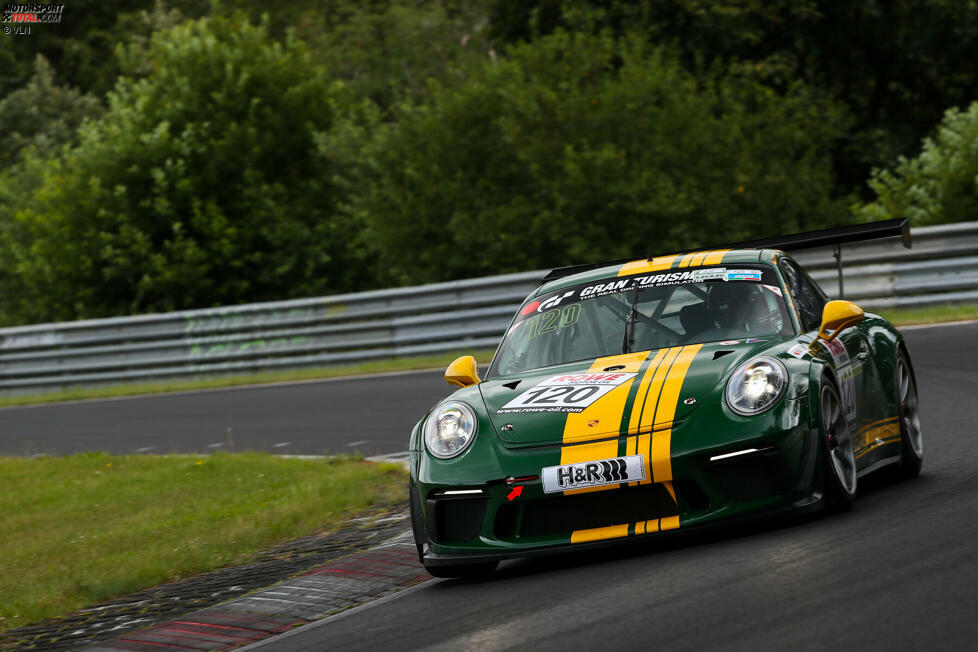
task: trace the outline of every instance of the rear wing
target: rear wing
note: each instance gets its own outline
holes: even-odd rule
[[[827,246],[833,246],[839,276],[840,298],[842,295],[842,274],[841,245],[853,242],[890,237],[901,237],[904,248],[912,248],[912,242],[908,218],[893,218],[895,219],[818,230],[739,242],[658,254],[660,256],[682,254],[700,251],[723,249],[777,249],[789,251]],[[570,275],[603,267],[627,263],[641,257],[628,258],[562,267],[553,269],[541,280],[541,284]]]
[[[908,218],[896,218],[887,220],[819,230],[740,242],[709,249],[751,249],[758,248],[779,249],[785,251],[831,246],[839,247],[843,244],[860,241],[898,236],[902,238],[902,243],[905,248],[912,248],[912,242]]]

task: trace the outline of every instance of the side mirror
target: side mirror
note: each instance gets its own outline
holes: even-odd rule
[[[820,328],[818,334],[818,338],[828,341],[833,339],[844,329],[858,324],[864,319],[864,312],[857,304],[843,300],[834,300],[829,302],[824,306]]]
[[[448,384],[464,387],[476,384],[480,382],[478,374],[476,359],[472,356],[463,356],[458,358],[449,365],[445,373],[445,379]]]

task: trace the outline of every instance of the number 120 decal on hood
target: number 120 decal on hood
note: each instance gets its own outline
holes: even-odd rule
[[[635,373],[578,373],[553,376],[525,391],[501,407],[496,413],[501,414],[539,412],[555,412],[576,413],[581,412],[600,398],[638,374]]]

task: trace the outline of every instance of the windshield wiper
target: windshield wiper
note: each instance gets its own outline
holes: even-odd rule
[[[638,298],[638,291],[639,287],[637,281],[633,288],[632,298],[630,311],[625,323],[625,331],[623,336],[622,351],[623,355],[629,353],[634,345],[635,337],[635,326],[638,316],[637,304]]]

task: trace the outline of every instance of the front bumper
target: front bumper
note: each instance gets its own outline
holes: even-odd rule
[[[412,461],[412,497],[416,502],[415,535],[426,563],[431,566],[486,561],[589,548],[756,515],[805,508],[818,502],[818,433],[808,425],[807,397],[783,400],[772,412],[747,419],[725,413],[712,415],[703,409],[696,418],[673,424],[671,453],[672,483],[629,484],[587,493],[545,494],[540,479],[512,480],[540,474],[541,468],[559,463],[561,446],[508,448],[493,435],[479,439],[470,451],[455,460],[440,460],[415,452]],[[729,453],[754,449],[749,453],[714,459]],[[619,437],[619,451],[625,451],[627,437]],[[722,428],[709,427],[723,417]],[[513,496],[515,487],[522,487],[518,496]]]

